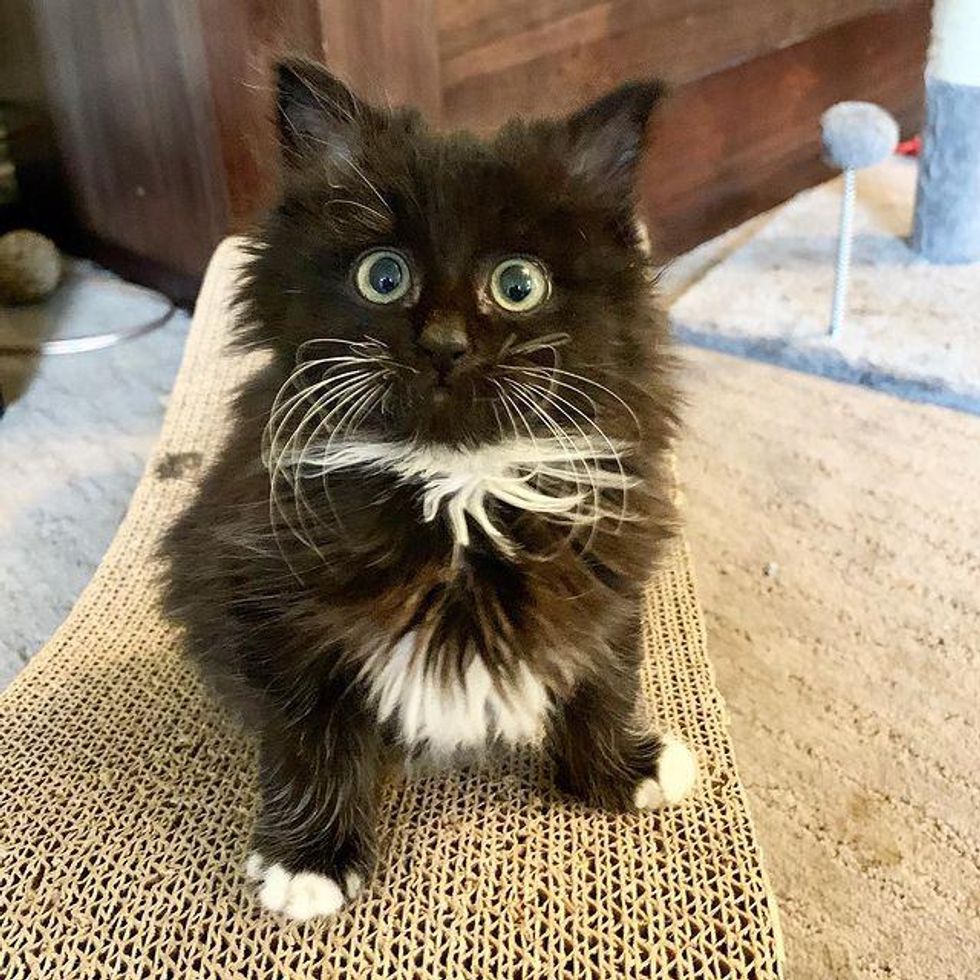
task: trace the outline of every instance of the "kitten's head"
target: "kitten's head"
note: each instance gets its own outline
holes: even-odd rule
[[[626,85],[569,118],[551,121],[512,121],[486,142],[465,134],[434,133],[415,112],[368,106],[318,65],[290,60],[279,67],[277,109],[284,155],[283,199],[261,229],[245,282],[246,340],[275,351],[285,378],[274,423],[290,433],[301,419],[312,439],[409,441],[473,447],[514,438],[627,437],[652,381],[655,387],[662,320],[652,306],[650,272],[633,213],[633,182],[648,116],[663,93],[660,83]]]

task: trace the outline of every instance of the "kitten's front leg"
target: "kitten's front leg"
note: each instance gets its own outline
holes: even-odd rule
[[[556,763],[558,784],[567,792],[610,809],[652,809],[680,802],[694,787],[697,776],[697,762],[691,750],[675,737],[637,729],[635,708],[639,689],[638,667],[632,661],[615,674],[590,679],[579,686],[569,701],[557,707],[549,732],[549,743]]]
[[[312,720],[298,726],[268,728],[261,733],[259,760],[262,803],[245,872],[258,884],[258,898],[265,908],[299,920],[331,915],[358,893],[373,864],[375,824],[380,762],[378,735],[365,718],[336,712],[325,723]]]

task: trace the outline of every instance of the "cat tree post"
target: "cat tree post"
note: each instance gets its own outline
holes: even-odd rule
[[[935,0],[932,35],[926,71],[926,121],[918,183],[912,246],[925,258],[934,263],[962,263],[980,261],[980,0]]]

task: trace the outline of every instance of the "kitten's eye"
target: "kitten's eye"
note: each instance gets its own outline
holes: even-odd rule
[[[399,253],[389,250],[375,250],[364,255],[358,261],[355,277],[357,288],[363,297],[373,303],[384,304],[395,302],[405,295],[411,283],[409,268],[405,259]]]
[[[550,284],[545,270],[536,261],[522,257],[513,257],[500,262],[494,269],[490,278],[490,291],[495,302],[504,309],[511,312],[524,312],[537,308],[547,297],[550,290]]]

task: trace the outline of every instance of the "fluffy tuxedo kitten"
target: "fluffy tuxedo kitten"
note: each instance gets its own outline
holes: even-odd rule
[[[675,521],[663,459],[675,426],[676,399],[664,317],[652,300],[652,273],[636,228],[631,187],[648,116],[662,93],[657,84],[630,84],[563,121],[513,121],[489,139],[434,133],[415,112],[367,106],[316,64],[289,61],[278,68],[278,115],[284,151],[282,201],[257,233],[241,286],[240,345],[269,351],[271,363],[238,395],[233,432],[191,506],[165,540],[167,613],[184,627],[191,655],[257,733],[262,801],[247,869],[265,906],[297,918],[331,914],[358,891],[373,865],[375,813],[383,764],[389,757],[456,759],[462,751],[543,740],[563,788],[600,806],[642,809],[680,800],[696,779],[693,757],[681,744],[642,729],[636,719],[642,590]]]

